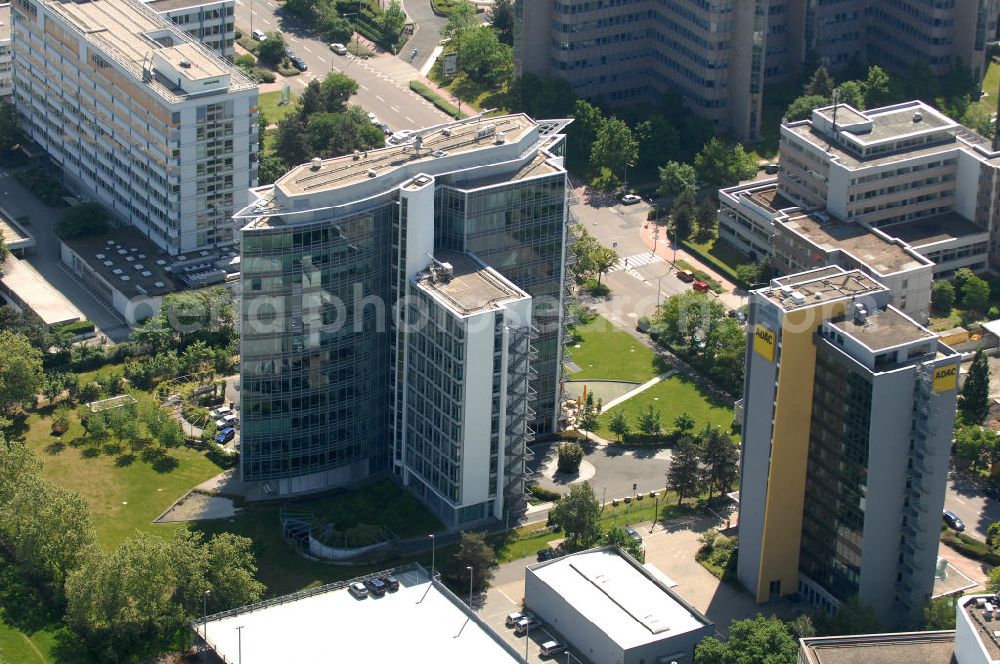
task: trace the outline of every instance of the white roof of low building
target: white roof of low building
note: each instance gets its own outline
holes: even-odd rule
[[[593,624],[597,626],[613,641],[625,650],[703,628],[711,623],[639,565],[628,560],[613,547],[604,547],[567,556],[529,567],[529,571]]]
[[[990,333],[996,336],[1000,337],[1000,319],[999,319],[980,324],[981,327]]]
[[[431,583],[425,570],[418,568],[395,576],[400,582],[400,590],[380,598],[355,599],[345,587],[303,593],[208,617],[206,622],[195,623],[194,628],[226,662],[237,662],[242,654],[242,664],[314,664],[324,662],[416,662],[424,654],[433,654],[433,660],[439,662],[474,662],[478,664],[517,664],[512,648],[503,643],[500,637],[471,618],[463,603]],[[243,627],[240,643],[237,627]]]

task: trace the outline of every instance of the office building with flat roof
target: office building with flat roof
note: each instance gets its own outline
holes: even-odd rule
[[[13,92],[13,57],[11,41],[11,12],[9,3],[0,4],[0,98],[8,98]]]
[[[241,471],[243,480],[259,482],[264,496],[312,491],[353,482],[378,472],[393,472],[451,524],[456,508],[463,519],[499,518],[505,509],[525,505],[517,469],[532,431],[551,433],[557,426],[566,280],[564,263],[568,222],[566,173],[561,159],[565,121],[539,121],[517,114],[490,118],[478,117],[431,127],[388,147],[300,165],[269,186],[253,190],[254,203],[240,212],[242,309],[241,350]],[[501,483],[507,507],[499,509]]]
[[[257,86],[234,67],[139,0],[19,0],[12,4],[15,86],[15,100],[28,135],[46,150],[51,160],[61,168],[66,183],[84,197],[104,204],[120,223],[132,225],[171,256],[234,243],[233,213],[248,203],[247,188],[256,185],[257,119]]]
[[[243,664],[304,663],[326,661],[422,661],[426,658],[442,662],[474,661],[483,664],[515,664],[521,661],[519,652],[440,582],[418,564],[303,591],[201,618],[191,623],[192,634],[224,662],[239,662]],[[370,577],[391,575],[399,582],[399,589],[377,597],[354,597],[348,586]]]
[[[999,0],[957,0],[945,3],[902,0],[890,3],[873,0],[839,0],[835,2],[804,0],[516,0],[514,44],[516,71],[566,79],[580,98],[605,100],[613,104],[659,102],[666,90],[676,88],[692,111],[713,121],[718,131],[728,131],[745,140],[761,139],[761,108],[765,84],[791,80],[800,75],[803,65],[822,62],[834,69],[844,67],[857,57],[902,73],[917,56],[926,60],[935,76],[943,76],[960,61],[968,65],[977,81],[985,76],[986,43],[995,35],[1000,5]]]
[[[234,18],[235,8],[235,0],[144,0],[152,9],[172,22],[189,35],[224,58],[232,58],[234,54],[235,28]]]
[[[685,664],[693,663],[694,649],[700,640],[715,633],[714,624],[669,588],[662,580],[616,546],[604,546],[529,566],[525,572],[525,606],[562,635],[574,649],[589,661],[634,664],[645,662],[675,662]]]
[[[750,292],[741,464],[739,581],[761,602],[796,593],[829,612],[854,595],[872,606],[885,624],[904,623],[917,618],[931,595],[955,410],[959,355],[940,342],[935,334],[889,304],[890,290],[861,270],[847,270],[835,265],[775,279],[766,287]]]
[[[871,663],[888,664],[988,664],[982,661],[963,662],[955,658],[955,630],[942,631],[910,632],[801,638],[797,664],[867,664]]]

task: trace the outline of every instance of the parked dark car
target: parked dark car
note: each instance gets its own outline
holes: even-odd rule
[[[218,433],[215,439],[215,442],[221,445],[227,443],[233,439],[235,435],[235,429],[231,427],[222,430]]]
[[[634,528],[630,526],[626,526],[625,529],[626,534],[632,539],[637,542],[642,542],[642,537]]]
[[[391,576],[379,577],[380,581],[385,584],[387,590],[391,592],[398,591],[399,587],[399,583],[397,579]]]
[[[965,530],[965,523],[953,512],[946,510],[943,513],[943,521],[951,528],[958,532],[961,532]]]
[[[381,596],[386,593],[387,587],[385,583],[380,579],[374,578],[364,580],[365,586],[371,595],[376,596]]]
[[[300,71],[305,71],[309,68],[306,63],[300,56],[295,56],[290,58],[290,60],[293,66]]]

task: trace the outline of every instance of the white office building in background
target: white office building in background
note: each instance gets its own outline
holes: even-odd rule
[[[175,24],[186,33],[223,57],[231,58],[234,54],[235,28],[234,20],[235,0],[148,0],[148,6]]]
[[[119,221],[133,225],[164,251],[174,256],[234,242],[233,213],[248,203],[248,187],[256,186],[258,86],[231,65],[139,0],[92,0],[81,2],[18,0],[13,4],[14,96],[26,131],[61,168],[67,184],[81,197],[103,203]]]
[[[13,93],[13,73],[11,39],[11,12],[9,3],[0,4],[0,98],[7,98]]]

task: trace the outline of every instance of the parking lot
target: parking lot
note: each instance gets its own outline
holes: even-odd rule
[[[758,613],[790,618],[811,608],[804,603],[785,600],[758,605],[749,594],[733,584],[722,583],[695,560],[695,554],[700,546],[699,537],[706,531],[719,525],[719,520],[712,515],[677,519],[654,525],[649,521],[631,524],[642,537],[646,553],[646,561],[671,580],[670,584],[673,590],[713,621],[719,634],[727,636],[730,620],[754,617]],[[540,645],[549,640],[565,640],[547,626],[531,632],[526,645],[524,636],[516,636],[513,629],[505,627],[506,614],[521,610],[524,593],[524,568],[537,562],[534,556],[501,565],[479,611],[480,616],[509,641],[523,652],[527,645],[529,662],[589,662],[573,651],[567,660],[565,653],[547,660],[538,654]]]

